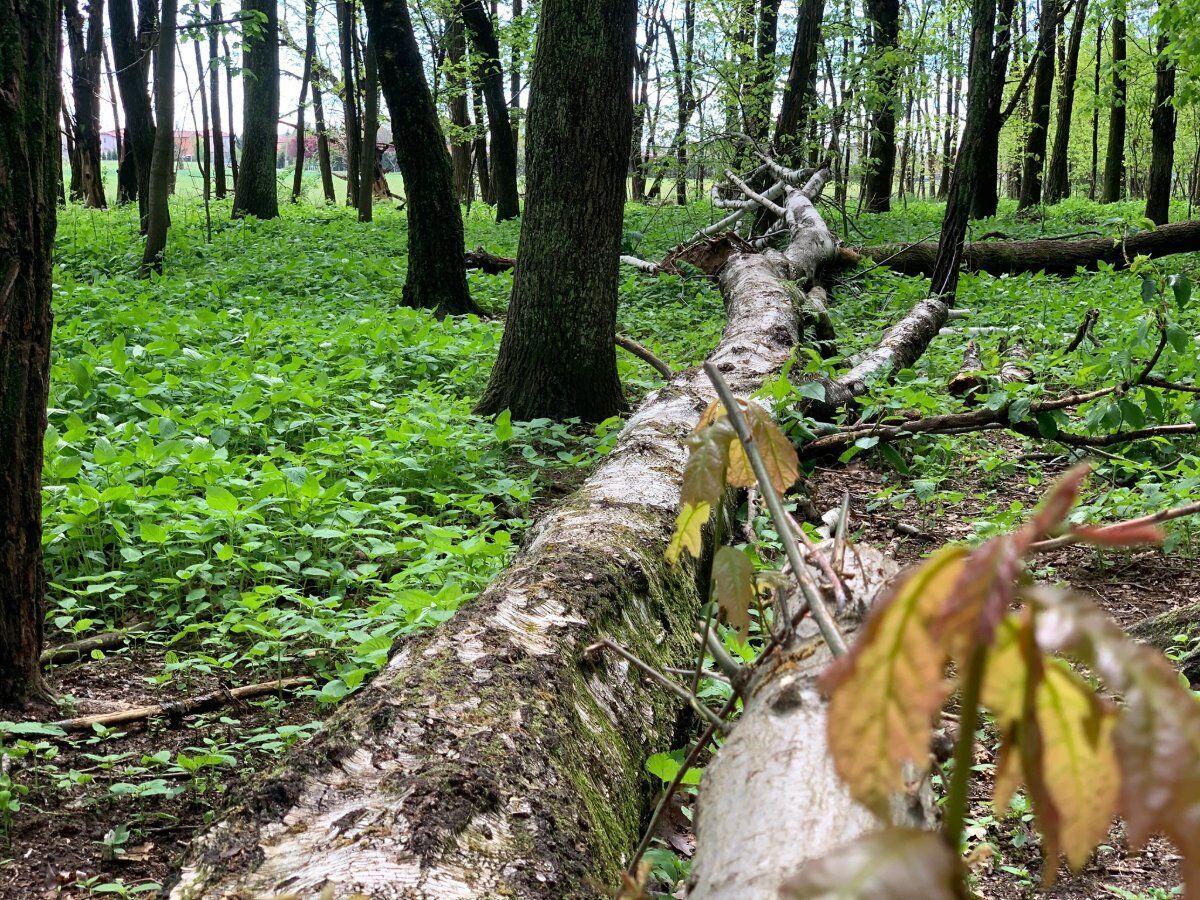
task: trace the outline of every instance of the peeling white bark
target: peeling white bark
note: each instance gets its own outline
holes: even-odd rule
[[[670,569],[661,555],[673,526],[687,451],[683,442],[714,393],[704,373],[691,369],[650,395],[625,426],[614,449],[575,495],[546,514],[513,564],[475,600],[435,631],[411,638],[370,685],[333,715],[322,732],[191,846],[171,898],[315,896],[328,889],[339,899],[358,893],[376,898],[569,897],[594,895],[589,877],[611,885],[639,833],[646,784],[644,758],[670,741],[676,710],[674,701],[630,674],[620,659],[586,660],[581,651],[599,636],[611,636],[659,665],[686,661],[699,600],[692,568]],[[723,276],[729,323],[712,357],[738,393],[749,394],[783,366],[800,336],[793,300],[765,261],[756,254],[737,254]]]

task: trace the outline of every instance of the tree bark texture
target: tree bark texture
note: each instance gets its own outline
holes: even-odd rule
[[[875,100],[869,115],[870,138],[869,165],[864,185],[863,207],[870,212],[884,212],[889,211],[896,157],[895,145],[898,65],[894,57],[898,50],[900,0],[866,0],[867,14],[873,25],[873,51],[875,71]]]
[[[376,45],[373,36],[369,34],[364,50],[364,100],[362,141],[360,155],[360,188],[358,198],[358,221],[369,222],[373,219],[374,190],[366,188],[368,183],[366,173],[370,172],[371,184],[375,183],[378,132],[379,128],[379,82]]]
[[[508,106],[504,94],[503,74],[499,54],[500,50],[491,16],[481,0],[463,0],[461,7],[463,21],[471,36],[477,78],[481,86],[486,107],[491,141],[491,177],[495,200],[497,222],[518,217],[520,213],[517,183],[517,155]]]
[[[311,0],[306,0],[305,20],[305,44],[300,94],[297,109],[296,146],[295,164],[291,197],[293,202],[298,201],[303,193],[303,181],[306,152],[306,103],[308,90],[312,85],[315,93],[314,58],[316,50],[315,29],[315,11]]]
[[[362,168],[359,156],[361,149],[356,66],[354,60],[354,5],[346,0],[337,0],[336,11],[339,33],[339,44],[342,67],[342,96],[344,112],[344,141],[347,171],[346,205],[357,208],[358,192]]]
[[[1034,73],[1031,115],[1025,141],[1022,165],[1022,175],[1018,210],[1041,204],[1043,178],[1054,76],[1054,64],[1059,22],[1059,0],[1046,0],[1042,5],[1038,31],[1038,42]]]
[[[516,419],[576,417],[598,422],[619,412],[624,406],[614,348],[618,271],[632,111],[631,82],[637,0],[548,0],[544,2],[533,71],[527,134],[528,188],[512,296],[498,358],[478,410],[489,415],[509,408]],[[563,247],[575,248],[571,266],[562,266]]]
[[[405,305],[433,310],[439,316],[480,312],[469,295],[463,258],[464,236],[461,211],[454,195],[451,164],[432,96],[425,80],[423,64],[405,0],[366,0],[365,5],[370,31],[374,39],[381,86],[391,114],[392,131],[407,198],[408,236],[408,269],[402,297]]]
[[[809,109],[814,101],[811,89],[815,76],[820,45],[824,5],[823,0],[800,0],[797,15],[796,35],[787,78],[783,91],[779,115],[776,122],[774,145],[775,153],[786,166],[799,166],[808,155],[804,152],[803,139],[807,126]]]
[[[43,440],[46,425],[52,327],[52,250],[61,177],[58,118],[61,104],[59,23],[63,11],[59,0],[0,0],[4,37],[0,41],[0,163],[0,706],[15,706],[44,692],[39,661],[43,638],[42,490]]]
[[[1072,275],[1080,268],[1095,270],[1101,261],[1118,269],[1128,267],[1136,256],[1143,254],[1153,257],[1200,251],[1200,221],[1188,221],[1165,225],[1153,230],[1129,235],[1123,239],[1103,238],[1076,240],[978,241],[965,244],[962,256],[962,266],[967,270],[988,272],[996,275],[1043,271],[1051,274]],[[931,243],[919,243],[912,245],[880,245],[855,251],[899,273],[913,275],[928,275],[933,271],[939,245]]]
[[[214,190],[216,199],[224,199],[228,192],[225,167],[225,150],[220,98],[220,71],[218,45],[219,23],[222,19],[222,10],[220,2],[213,2],[210,23],[208,30],[209,72],[209,86],[213,140],[213,166]],[[231,126],[233,113],[231,107],[229,111]]]
[[[640,833],[651,788],[642,768],[647,754],[668,747],[678,707],[615,656],[588,657],[583,650],[599,637],[613,638],[653,665],[675,665],[693,655],[690,635],[701,603],[691,563],[672,568],[662,556],[677,512],[688,434],[714,393],[704,373],[690,369],[647,398],[622,431],[615,448],[574,495],[545,515],[512,565],[475,600],[437,630],[411,639],[358,698],[341,706],[318,739],[298,751],[283,772],[260,782],[252,796],[192,846],[172,898],[312,894],[331,884],[338,898],[356,892],[375,897],[462,898],[507,896],[569,898],[595,896],[599,885],[614,884]],[[788,361],[799,335],[793,300],[762,255],[735,256],[723,277],[729,324],[712,357],[738,394],[749,395]],[[555,35],[556,0],[542,6]],[[612,143],[614,157],[627,158],[624,141]]]
[[[175,75],[177,0],[162,0],[159,30],[160,34],[155,57],[155,95],[157,106],[156,112],[158,121],[165,124],[156,129],[148,187],[146,240],[141,268],[143,274],[162,271],[162,256],[165,249],[170,220],[168,204],[174,167],[174,134],[171,125],[174,121],[174,85]]]
[[[1077,0],[1072,26],[1062,65],[1054,140],[1044,186],[1044,201],[1050,205],[1070,196],[1070,182],[1068,162],[1068,153],[1079,57],[1088,6],[1087,0]]]
[[[1102,203],[1118,202],[1122,198],[1125,173],[1125,147],[1127,110],[1126,105],[1127,75],[1125,67],[1127,54],[1126,39],[1127,30],[1123,3],[1119,1],[1119,8],[1112,24],[1112,94],[1101,198]]]
[[[264,16],[257,34],[244,39],[243,62],[244,75],[243,80],[243,148],[239,174],[234,189],[233,212],[234,217],[253,216],[263,220],[279,216],[276,175],[277,127],[279,116],[279,39],[278,0],[242,0],[242,13],[258,13]]]
[[[974,73],[984,71],[983,59],[977,63],[974,54],[976,47],[985,52],[990,63],[986,69],[989,86],[986,98],[986,110],[976,137],[977,145],[970,151],[974,170],[971,178],[973,185],[970,218],[975,219],[995,216],[998,207],[999,139],[1004,120],[1002,109],[1004,102],[1004,90],[1011,52],[1015,0],[1000,0],[990,15],[993,27],[1000,26],[993,39],[989,33],[986,42],[976,45],[976,34],[972,31],[972,49],[969,61],[968,93],[972,90],[971,82],[977,77]],[[965,135],[960,140],[959,154],[965,139]]]
[[[1151,113],[1151,161],[1147,185],[1146,216],[1158,225],[1166,224],[1169,220],[1169,208],[1171,193],[1177,115],[1173,104],[1175,89],[1176,68],[1168,55],[1168,34],[1159,34],[1155,66],[1156,82],[1153,107]]]
[[[453,17],[446,23],[445,39],[451,71],[447,90],[448,98],[447,102],[449,119],[454,128],[450,146],[455,195],[459,202],[466,202],[470,196],[472,184],[472,143],[465,135],[470,126],[466,80],[461,70],[461,66],[465,53],[465,38],[461,20]]]
[[[126,164],[132,164],[137,187],[136,194],[144,232],[147,224],[150,173],[155,143],[155,124],[147,82],[151,56],[150,44],[157,20],[156,4],[143,2],[139,7],[139,22],[135,26],[132,0],[109,0],[109,14],[113,58],[125,116],[126,140]]]
[[[100,132],[100,82],[103,41],[103,22],[104,0],[87,0],[87,14],[86,27],[77,0],[65,0],[64,8],[67,37],[72,72],[71,83],[75,111],[74,128],[76,149],[75,160],[79,168],[81,198],[86,207],[105,208],[106,204],[102,178]]]

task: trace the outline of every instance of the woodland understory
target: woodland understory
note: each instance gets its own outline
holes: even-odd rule
[[[59,222],[57,344],[46,463],[50,647],[117,630],[128,640],[50,666],[47,680],[73,716],[186,700],[231,686],[305,675],[311,682],[196,715],[84,728],[64,739],[28,726],[6,726],[4,836],[10,857],[0,875],[4,896],[155,890],[172,879],[174,861],[199,829],[293,746],[320,729],[322,720],[416,632],[436,626],[493,578],[524,539],[529,522],[566,493],[610,450],[621,421],[592,426],[482,419],[471,414],[500,334],[500,322],[468,318],[441,325],[426,312],[397,312],[392,292],[405,259],[386,252],[404,234],[403,216],[383,206],[374,225],[353,224],[349,213],[299,204],[277,221],[222,224],[207,244],[199,202],[187,201],[174,214],[180,240],[170,275],[148,283],[128,275],[139,248],[135,212],[67,209]],[[1072,276],[963,274],[956,317],[914,365],[872,390],[868,416],[928,417],[971,410],[946,389],[963,365],[962,329],[970,329],[986,372],[1004,364],[1001,348],[1019,341],[1030,378],[1000,387],[1006,404],[1094,389],[1135,376],[1158,345],[1154,299],[1142,295],[1145,273],[1102,270]],[[819,515],[849,500],[851,538],[906,564],[948,541],[975,543],[1019,525],[1050,481],[1088,451],[1020,432],[915,436],[882,449],[868,437],[808,460],[788,505],[816,539]],[[1068,547],[1037,558],[1036,578],[1066,581],[1091,595],[1124,626],[1200,601],[1191,527],[1186,519],[1174,523],[1166,548],[1128,552]],[[788,377],[772,377],[758,394],[796,435],[814,375],[833,375],[927,292],[927,282],[864,264],[826,277],[837,356],[800,351]],[[718,289],[699,273],[653,276],[624,270],[618,328],[676,370],[700,362],[725,323]],[[1076,519],[1095,523],[1133,517],[1188,503],[1200,482],[1196,445],[1164,437],[1104,449]],[[976,890],[993,897],[1035,895],[1041,858],[1026,795],[999,811],[986,802],[997,737],[989,730],[975,757],[981,774],[967,826]],[[1096,858],[1077,876],[1066,872],[1051,897],[1166,896],[1181,879],[1169,843],[1131,853],[1118,824]],[[1142,385],[1072,412],[1073,428],[1098,433],[1197,418],[1194,398]],[[1002,214],[972,227],[1027,239],[1094,229],[1118,235],[1140,218],[1137,207],[1070,202],[1033,218]],[[688,778],[657,827],[646,855],[656,889],[671,893],[691,868],[694,778]],[[715,216],[706,202],[687,207],[626,207],[626,244],[644,258],[657,259]],[[925,233],[941,213],[935,204],[912,203],[908,209],[854,220],[865,244]],[[1196,308],[1170,302],[1170,321],[1190,337],[1167,345],[1153,371],[1164,381],[1194,383]],[[670,781],[703,721],[683,715],[665,749],[643,760],[648,785]],[[760,502],[751,522],[730,522],[734,540],[768,562],[782,551]],[[517,231],[481,212],[467,218],[467,244],[510,255]],[[472,294],[492,316],[503,315],[512,273],[471,275]],[[662,380],[645,362],[622,353],[621,370],[631,406]],[[729,654],[751,661],[767,637],[755,614],[744,645],[733,630],[715,625]],[[715,710],[730,692],[719,675],[701,680],[698,695]],[[1157,275],[1197,273],[1197,260],[1184,254],[1154,264]],[[1186,624],[1166,644],[1179,659],[1200,639]],[[1096,324],[1074,350],[1071,340],[1092,309]]]

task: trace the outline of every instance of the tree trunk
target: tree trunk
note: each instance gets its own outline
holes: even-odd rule
[[[955,21],[953,18],[949,25],[948,33],[951,50],[951,65],[954,71],[953,78],[953,86],[947,98],[947,117],[943,136],[941,172],[937,192],[937,199],[944,200],[948,196],[950,177],[957,133],[958,99],[962,91],[962,76],[958,64],[958,44],[955,38]]]
[[[469,294],[463,257],[464,235],[460,208],[455,199],[451,165],[434,102],[424,76],[424,68],[405,0],[367,0],[365,8],[378,62],[379,80],[391,114],[393,138],[407,198],[408,234],[408,269],[402,297],[405,305],[433,310],[439,316],[480,312]]]
[[[990,65],[988,74],[989,86],[986,112],[983,117],[978,145],[972,152],[973,163],[976,167],[972,177],[973,189],[970,218],[987,218],[995,215],[998,207],[999,155],[999,140],[1004,121],[1002,114],[1005,81],[1007,76],[1011,48],[1015,5],[1014,0],[999,0],[994,18],[1000,25],[994,41],[988,40]],[[974,72],[975,61],[972,57],[969,65]]]
[[[103,20],[104,0],[88,0],[86,31],[77,0],[65,0],[64,7],[68,45],[72,71],[71,83],[75,111],[74,132],[81,197],[85,206],[92,208],[106,208],[102,176],[100,128],[100,82],[103,41]]]
[[[495,200],[497,222],[512,219],[520,215],[516,170],[517,166],[516,152],[508,106],[504,94],[503,74],[499,54],[499,46],[491,16],[481,0],[462,0],[461,9],[464,24],[471,35],[477,83],[481,86],[486,106],[491,142],[491,179]]]
[[[1146,217],[1159,226],[1169,222],[1169,212],[1176,131],[1176,111],[1173,104],[1175,87],[1175,67],[1168,55],[1169,36],[1163,32],[1158,38],[1155,66],[1156,77],[1154,103],[1151,113],[1151,159],[1146,196]]]
[[[0,41],[0,84],[4,85],[0,108],[0,229],[0,391],[0,706],[11,707],[44,695],[40,659],[43,637],[45,575],[42,560],[42,493],[43,439],[46,426],[52,327],[52,251],[61,178],[58,117],[61,104],[59,0],[0,0],[0,21],[4,21],[4,39]]]
[[[1054,77],[1054,64],[1059,22],[1059,0],[1044,0],[1038,30],[1038,44],[1035,61],[1029,63],[1035,66],[1031,113],[1024,150],[1018,210],[1040,205],[1042,197],[1042,183]]]
[[[873,48],[875,74],[874,97],[870,111],[870,150],[864,190],[863,206],[869,212],[884,212],[889,211],[896,157],[895,145],[898,66],[893,58],[898,50],[899,23],[899,0],[866,0],[866,9],[873,28]]]
[[[150,172],[155,140],[155,125],[147,84],[150,56],[150,41],[157,28],[157,8],[154,2],[139,3],[139,23],[134,23],[132,0],[110,0],[109,11],[112,49],[127,131],[126,163],[132,167],[143,233],[147,223]]]
[[[624,405],[613,346],[626,171],[631,125],[631,84],[637,0],[544,0],[532,81],[527,137],[528,201],[522,227],[513,291],[498,358],[478,411],[487,415],[510,409],[515,419],[576,417],[595,423],[616,414]],[[574,248],[571,266],[562,266],[562,247]]]
[[[374,185],[376,173],[378,131],[379,127],[379,82],[376,45],[372,34],[368,33],[364,54],[364,100],[362,141],[360,155],[360,186],[358,200],[358,221],[369,222],[373,220]],[[366,172],[371,172],[371,189],[367,189]]]
[[[230,173],[234,188],[239,177],[239,168],[237,152],[237,141],[234,129],[233,120],[234,102],[232,64],[226,64],[226,81],[227,107],[229,111],[230,125],[229,140],[228,144]],[[225,59],[230,62],[232,58],[226,36],[222,34],[222,48]]]
[[[470,127],[468,108],[468,86],[461,68],[465,52],[465,38],[461,21],[456,16],[446,22],[445,38],[448,58],[450,63],[450,76],[447,88],[449,119],[453,128],[450,148],[455,194],[459,202],[466,202],[471,194],[472,180],[471,167],[472,161],[471,142],[465,136]]]
[[[222,19],[221,3],[214,0],[208,32],[209,70],[209,87],[211,107],[211,118],[213,138],[213,170],[215,197],[219,200],[227,197],[228,189],[226,180],[224,139],[220,98],[220,78],[218,42],[219,23]],[[233,110],[230,106],[230,120],[232,124]]]
[[[1118,202],[1122,196],[1125,173],[1124,163],[1127,112],[1126,105],[1127,74],[1125,69],[1126,51],[1126,24],[1123,0],[1119,0],[1117,12],[1112,24],[1112,97],[1101,199],[1102,203]]]
[[[172,897],[313,895],[328,885],[335,896],[578,898],[596,896],[618,876],[641,831],[649,790],[643,767],[648,754],[669,748],[679,704],[631,673],[620,659],[585,652],[595,640],[609,636],[657,667],[680,664],[694,655],[690,634],[702,601],[692,562],[669,566],[662,556],[676,516],[686,452],[684,439],[714,393],[704,373],[689,369],[651,397],[622,430],[615,447],[577,492],[540,519],[525,550],[482,594],[436,630],[412,637],[361,695],[339,707],[319,738],[297,751],[284,772],[260,783],[253,796],[192,846]],[[764,257],[748,253],[728,277],[742,288],[725,291],[729,323],[712,359],[739,395],[749,396],[787,363],[798,336],[793,294],[779,286],[756,289]],[[555,0],[542,0],[543,33],[532,79],[553,51],[544,36],[557,36]],[[536,143],[538,106],[546,94],[534,89],[527,139]],[[626,142],[611,140],[612,163],[627,159]],[[527,221],[538,207],[532,184]]]
[[[342,96],[344,111],[344,139],[347,171],[346,205],[357,208],[361,163],[359,157],[361,149],[356,67],[354,61],[354,5],[346,0],[337,0],[336,9],[339,32],[339,43],[342,67]]]
[[[771,113],[776,77],[776,57],[778,34],[778,24],[781,0],[760,0],[755,32],[755,57],[749,92],[744,99],[747,133],[760,146],[767,147],[771,122]]]
[[[259,34],[244,38],[243,61],[243,113],[243,150],[240,173],[234,186],[233,217],[253,216],[263,220],[279,216],[276,176],[277,142],[277,125],[279,117],[279,29],[277,0],[242,0],[243,13],[261,13],[264,17]]]
[[[315,93],[314,60],[316,50],[315,29],[315,0],[306,0],[305,25],[306,36],[300,95],[297,108],[296,149],[295,167],[292,190],[292,201],[297,203],[303,192],[303,179],[306,150],[306,134],[305,121],[306,103],[308,88],[312,85]]]
[[[202,119],[201,145],[198,149],[197,154],[201,166],[203,199],[207,205],[211,197],[212,181],[212,158],[208,100],[205,80],[204,63],[199,39],[193,41],[194,54],[198,78],[198,88]]]
[[[796,36],[775,130],[774,146],[775,154],[782,163],[790,167],[799,166],[807,156],[802,137],[806,130],[811,106],[815,99],[812,95],[812,86],[815,76],[820,43],[824,4],[823,0],[800,0],[797,15]]]
[[[1000,77],[993,56],[993,33],[995,29],[997,6],[996,0],[971,0],[971,42],[969,82],[965,125],[953,173],[932,275],[931,290],[934,298],[953,298],[956,291],[967,226],[976,190],[981,180],[978,157],[987,137],[987,121],[991,113],[994,79]]]
[[[313,86],[314,117],[317,136],[317,144],[318,160],[324,197],[327,203],[336,203],[336,197],[332,171],[328,131],[324,114],[323,97],[318,83],[314,81]]]
[[[168,204],[172,181],[175,154],[174,131],[170,123],[174,123],[174,86],[175,76],[177,0],[162,0],[158,44],[155,55],[155,92],[157,121],[164,124],[156,129],[147,195],[147,223],[146,240],[141,269],[143,276],[152,271],[161,273],[170,220]]]
[[[1062,66],[1054,141],[1046,177],[1044,200],[1050,205],[1070,196],[1070,182],[1068,162],[1068,155],[1073,108],[1078,68],[1078,62],[1089,0],[1077,0],[1075,14]]]
[[[473,146],[474,163],[480,187],[480,200],[487,205],[494,205],[495,201],[488,150],[487,133],[483,105],[482,90],[476,77],[472,83],[472,111],[477,134]]]
[[[1156,229],[1128,235],[1122,241],[1108,237],[1079,240],[1040,239],[1021,241],[976,241],[965,245],[962,260],[963,268],[997,275],[1041,271],[1053,274],[1073,275],[1078,268],[1096,269],[1101,261],[1118,269],[1126,268],[1139,254],[1155,257],[1200,251],[1200,221],[1187,221],[1162,226]],[[896,272],[912,275],[927,275],[933,272],[939,246],[929,242],[908,245],[886,244],[845,252],[844,257],[851,262],[861,254]]]

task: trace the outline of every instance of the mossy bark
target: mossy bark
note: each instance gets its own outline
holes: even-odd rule
[[[614,449],[577,492],[542,519],[512,565],[475,600],[435,631],[411,639],[364,692],[338,709],[319,736],[263,781],[189,850],[174,897],[313,895],[329,884],[338,899],[358,892],[374,897],[586,897],[617,884],[621,867],[639,837],[652,785],[642,766],[648,754],[667,748],[679,712],[676,700],[637,677],[619,657],[584,652],[597,638],[612,637],[654,666],[684,664],[694,652],[691,637],[700,602],[694,565],[667,565],[663,553],[673,527],[687,452],[684,440],[714,393],[702,371],[681,372],[631,416]],[[770,265],[758,254],[741,254],[730,261],[730,278],[748,289],[727,293],[729,322],[713,359],[739,394],[748,394],[781,369],[799,339],[796,311],[788,291],[752,289]]]

